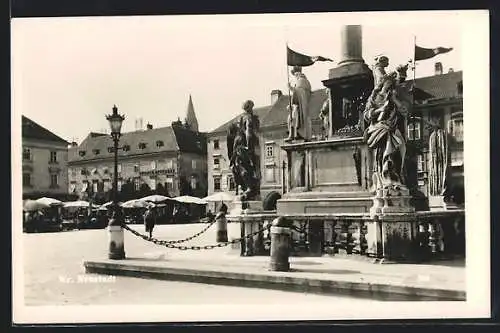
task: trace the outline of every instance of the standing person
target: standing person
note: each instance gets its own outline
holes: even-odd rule
[[[149,233],[149,237],[152,238],[152,233],[154,228],[155,222],[155,220],[154,211],[152,207],[148,207],[144,215],[145,232]]]

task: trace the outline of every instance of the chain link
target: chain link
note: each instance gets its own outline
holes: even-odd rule
[[[218,243],[214,245],[196,246],[192,246],[176,245],[171,241],[160,240],[155,238],[150,238],[149,236],[142,234],[123,223],[122,227],[138,237],[139,237],[145,240],[153,243],[157,245],[164,246],[167,248],[182,250],[205,250],[225,247],[231,244],[234,244],[240,242],[244,239],[250,238],[270,228],[270,225],[259,230],[249,234],[244,237],[231,240],[232,241]]]

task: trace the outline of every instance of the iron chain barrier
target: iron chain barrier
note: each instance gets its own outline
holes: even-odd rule
[[[231,240],[227,242],[222,242],[214,245],[194,246],[175,245],[174,243],[176,242],[180,243],[180,241],[167,241],[154,238],[143,234],[131,228],[127,225],[123,223],[122,227],[130,232],[136,236],[153,243],[157,245],[164,246],[168,248],[182,250],[206,250],[225,247],[229,245],[241,242],[242,240],[250,238],[258,234],[263,232],[271,227],[270,225],[259,230],[249,234],[244,237]],[[196,238],[192,235],[190,239]]]

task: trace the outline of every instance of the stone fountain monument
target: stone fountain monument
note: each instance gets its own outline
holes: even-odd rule
[[[287,155],[288,176],[287,193],[277,202],[277,215],[296,219],[309,220],[309,234],[324,233],[327,228],[321,223],[331,221],[338,226],[347,220],[351,221],[349,234],[357,234],[357,240],[352,248],[376,257],[382,253],[384,245],[383,232],[389,229],[408,233],[411,228],[407,218],[416,211],[410,204],[409,192],[404,183],[405,135],[405,117],[411,107],[411,95],[400,83],[405,82],[407,66],[398,66],[394,72],[385,74],[388,58],[382,56],[373,73],[362,58],[362,30],[360,25],[351,25],[342,27],[341,38],[342,58],[337,67],[330,69],[328,79],[323,81],[329,97],[320,113],[327,129],[321,141],[295,140],[282,146]],[[339,228],[337,234],[343,233]],[[316,255],[320,255],[318,247]]]

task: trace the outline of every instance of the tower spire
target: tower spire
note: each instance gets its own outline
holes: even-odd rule
[[[186,117],[185,121],[189,128],[194,131],[198,131],[198,123],[197,118],[195,113],[191,94],[189,94],[189,98],[187,110]]]

